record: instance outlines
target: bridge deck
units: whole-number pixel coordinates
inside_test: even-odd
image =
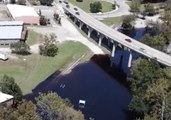
[[[155,59],[159,62],[166,65],[171,67],[171,56],[165,53],[150,47],[130,37],[111,28],[99,21],[94,18],[85,12],[81,9],[77,7],[79,14],[79,15],[76,14],[74,8],[77,6],[74,6],[71,4],[68,5],[71,7],[67,8],[65,3],[62,4],[62,5],[64,9],[65,10],[71,14],[76,18],[81,21],[85,24],[89,26],[95,30],[101,33],[105,36],[118,43],[131,49],[132,50],[137,52],[149,58]],[[126,39],[130,39],[131,41],[132,42],[128,42],[124,40]],[[144,51],[141,50],[144,49]]]

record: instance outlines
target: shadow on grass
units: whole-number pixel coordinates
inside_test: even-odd
[[[25,99],[34,101],[34,98],[38,96],[40,92],[47,93],[49,91],[55,91],[55,85],[57,85],[57,84],[60,80],[61,79],[66,78],[64,77],[71,75],[69,74],[73,74],[74,73],[71,73],[75,71],[77,71],[77,69],[81,69],[81,66],[89,66],[88,64],[90,63],[85,63],[81,64],[75,67],[72,71],[72,72],[64,76],[60,74],[61,72],[62,71],[57,71],[49,76],[49,77],[38,85],[31,91],[33,92],[24,96]],[[98,65],[102,70],[113,78],[118,80],[118,82],[122,85],[126,86],[128,89],[128,83],[126,79],[127,79],[127,75],[123,72],[123,70],[119,68],[121,66],[117,65],[119,66],[113,65],[112,69],[110,66],[110,59],[108,55],[95,55],[91,58],[91,62],[92,61]]]
[[[49,86],[53,84],[53,82],[56,82],[54,80],[60,75],[61,71],[58,71],[58,70],[52,74],[46,79],[38,85],[32,90],[32,93],[30,93],[24,96],[25,99],[30,100],[34,102],[36,96],[37,97],[39,94],[40,93],[48,93],[46,92],[51,91],[51,88]]]

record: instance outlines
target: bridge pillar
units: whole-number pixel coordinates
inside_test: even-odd
[[[129,69],[131,67],[132,59],[132,53],[130,49],[129,50],[128,49],[129,53],[128,65]]]
[[[90,38],[90,36],[93,30],[91,27],[88,27],[88,38]]]
[[[74,23],[78,22],[77,21],[77,18],[75,16],[74,18]]]
[[[108,44],[109,47],[110,45],[111,39],[109,37],[108,41],[107,45]]]
[[[83,24],[84,26],[84,23],[80,21],[80,25],[79,28],[81,31]]]
[[[115,55],[115,50],[117,45],[115,44],[117,43],[113,43],[112,51],[111,56],[114,57]]]
[[[99,36],[99,40],[98,45],[101,46],[102,40],[104,37],[101,33]]]

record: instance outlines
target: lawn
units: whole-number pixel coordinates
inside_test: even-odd
[[[103,20],[100,21],[107,25],[109,26],[114,25],[120,25],[122,22],[123,17],[122,16],[120,17],[114,17],[106,18]]]
[[[90,12],[90,3],[92,3],[98,0],[82,0],[84,1],[82,2],[78,2],[75,0],[70,0],[68,1],[72,3],[72,4],[77,6],[84,10],[84,11],[89,12]],[[108,2],[102,1],[99,0],[101,2],[102,6],[102,12],[107,12],[113,10],[112,8],[112,4]]]
[[[32,45],[38,43],[39,41],[39,39],[41,35],[36,32],[32,30],[28,29],[28,33],[27,40],[26,41],[28,45]]]
[[[10,59],[7,61],[0,61],[0,67],[1,65],[0,73],[0,77],[1,77],[5,74],[14,77],[17,83],[18,83],[22,90],[24,94],[30,93],[32,89],[34,89],[39,83],[43,81],[49,76],[53,73],[58,70],[61,70],[67,67],[68,65],[76,60],[89,51],[87,47],[78,42],[74,42],[68,41],[70,42],[65,42],[59,45],[59,52],[57,56],[55,57],[47,57],[34,54],[35,55],[22,56],[18,56],[19,58],[15,60],[16,59]]]

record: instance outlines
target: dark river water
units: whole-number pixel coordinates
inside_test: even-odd
[[[33,91],[33,94],[27,95],[26,96],[27,99],[33,99],[33,97],[37,96],[38,92],[42,92],[53,91],[58,93],[61,97],[70,99],[71,103],[73,104],[76,109],[80,109],[84,114],[87,120],[91,117],[95,120],[131,120],[130,114],[128,111],[128,107],[129,103],[131,100],[131,94],[127,88],[122,85],[119,81],[124,81],[117,78],[113,78],[110,76],[96,64],[90,60],[91,61],[77,65],[71,72],[67,74],[62,76],[58,76],[59,72],[57,72],[52,75],[46,80],[38,85]],[[129,54],[128,51],[118,50],[117,50],[115,54],[114,61],[117,66],[122,69],[125,73],[129,73],[129,68],[127,67]],[[85,108],[79,108],[79,100],[85,100]],[[140,56],[134,53],[133,54],[133,59],[135,59],[139,57]]]

